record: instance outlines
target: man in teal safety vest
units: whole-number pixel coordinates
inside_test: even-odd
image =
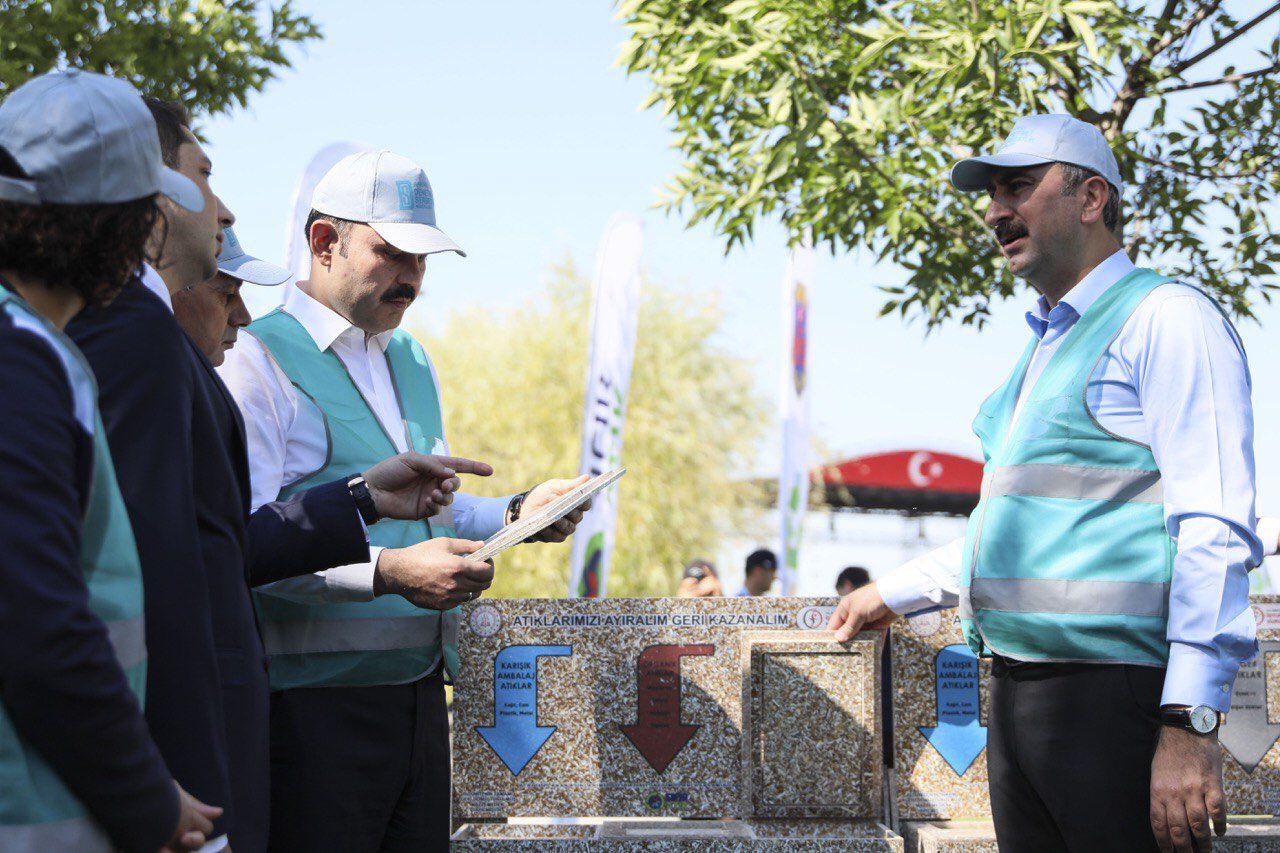
[[[40,76],[8,95],[0,109],[0,386],[7,400],[0,407],[0,476],[7,494],[0,520],[0,804],[0,849],[9,852],[198,850],[221,812],[190,797],[171,777],[142,717],[147,665],[140,563],[98,409],[96,380],[79,350],[61,330],[81,307],[109,303],[140,267],[162,193],[182,207],[198,210],[203,204],[200,192],[188,179],[163,167],[156,127],[138,92],[124,81],[72,70]]]
[[[1262,557],[1254,516],[1253,428],[1248,367],[1241,340],[1216,304],[1197,289],[1153,271],[1134,267],[1119,242],[1123,178],[1108,144],[1097,129],[1066,115],[1020,118],[996,155],[961,160],[950,173],[956,189],[990,195],[985,218],[1010,269],[1040,294],[1026,319],[1034,334],[1010,375],[981,406],[974,424],[986,461],[981,499],[964,538],[902,566],[843,599],[830,624],[840,639],[911,613],[956,605],[971,651],[993,659],[986,747],[994,824],[1001,851],[1206,851],[1227,823],[1217,729],[1228,707],[1236,671],[1258,651],[1248,599],[1248,572]]]
[[[477,542],[586,480],[550,480],[520,495],[486,499],[459,493],[443,512],[423,521],[379,521],[369,527],[372,560],[259,587],[257,603],[270,662],[272,763],[271,848],[320,851],[425,849],[446,844],[449,832],[450,762],[443,676],[457,674],[456,607],[478,596],[492,577],[491,567],[464,560],[462,570],[437,571],[425,557],[474,551]],[[420,292],[428,254],[463,251],[437,227],[433,191],[422,168],[408,159],[384,150],[353,155],[336,164],[316,187],[305,232],[311,254],[311,276],[288,290],[281,307],[249,325],[219,371],[244,414],[254,506],[365,468],[371,462],[405,450],[447,452],[438,382],[429,357],[413,336],[397,327]],[[540,536],[542,541],[564,541],[582,514],[576,511]]]

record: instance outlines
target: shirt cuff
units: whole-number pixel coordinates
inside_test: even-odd
[[[370,545],[370,558],[368,562],[352,564],[331,568],[323,572],[325,584],[328,589],[339,594],[343,601],[366,601],[374,599],[374,578],[376,566],[382,547]]]
[[[1217,656],[1194,646],[1181,643],[1170,643],[1170,652],[1161,701],[1161,705],[1208,705],[1223,713],[1229,710],[1237,669],[1223,667]]]
[[[470,538],[481,540],[486,539],[505,527],[506,511],[515,494],[494,498],[476,498],[471,513],[469,528]]]
[[[908,563],[878,578],[874,582],[883,600],[890,610],[899,615],[908,615],[916,611],[937,606],[927,595],[927,590],[932,589],[933,583],[920,571]]]
[[[1255,532],[1262,542],[1264,557],[1275,555],[1278,550],[1278,540],[1280,540],[1280,517],[1259,517]]]

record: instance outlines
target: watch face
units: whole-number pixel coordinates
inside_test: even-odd
[[[1192,728],[1197,732],[1203,734],[1211,733],[1216,727],[1218,723],[1217,713],[1211,706],[1201,705],[1191,709],[1189,715]]]

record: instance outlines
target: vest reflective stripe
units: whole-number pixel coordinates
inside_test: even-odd
[[[1131,503],[1163,504],[1163,494],[1159,471],[1039,463],[1002,466],[984,474],[982,489],[983,497],[1024,496]]]
[[[1149,447],[1110,434],[1098,424],[1086,405],[1088,383],[1103,356],[1141,301],[1168,279],[1148,270],[1136,270],[1104,292],[1073,326],[1030,388],[1021,388],[1037,344],[1033,338],[1014,372],[984,403],[973,425],[987,459],[981,499],[970,520],[961,584],[960,616],[967,643],[978,653],[993,652],[1014,659],[1040,661],[1090,661],[1163,666],[1167,661],[1166,619],[1175,545],[1165,529],[1161,476]]]
[[[0,851],[73,851],[80,853],[107,853],[113,849],[111,843],[101,828],[88,817],[79,817],[66,820],[19,825],[0,826]]]
[[[43,337],[58,355],[66,371],[78,422],[91,434],[93,442],[92,479],[79,532],[80,558],[90,609],[106,627],[110,643],[127,682],[142,705],[145,698],[146,661],[141,570],[131,525],[120,493],[97,405],[97,387],[91,370],[74,343],[6,289],[0,287],[0,307],[16,324]],[[47,762],[17,732],[0,703],[0,850],[39,853],[49,850],[111,850],[109,840]]]
[[[960,614],[962,618],[973,618],[974,610],[1076,614],[1117,614],[1141,617],[1168,617],[1169,584],[1152,582],[1071,580],[1032,578],[980,578],[974,578],[961,597]]]
[[[273,654],[329,653],[410,649],[430,645],[439,640],[440,626],[416,616],[322,621],[318,620],[270,622],[263,625],[264,639]]]
[[[144,662],[147,656],[145,641],[145,618],[141,614],[133,618],[107,623],[109,638],[115,652],[116,658],[122,669],[127,670]]]
[[[450,674],[456,673],[456,619],[432,610],[419,609],[400,596],[386,595],[367,601],[305,603],[274,595],[267,589],[254,594],[270,662],[269,675],[273,690],[318,686],[367,686],[408,682],[425,675],[444,662]],[[280,490],[282,498],[365,469],[397,453],[396,445],[351,378],[341,360],[331,351],[320,351],[299,321],[279,308],[254,322],[249,328],[289,380],[317,406],[324,420],[328,445],[326,461],[320,469]],[[443,435],[438,394],[426,354],[408,333],[397,329],[386,349],[386,359],[402,417],[405,443],[414,450],[429,455]],[[455,536],[452,507],[426,521],[383,520],[369,527],[370,544],[393,548],[407,547],[430,538]]]

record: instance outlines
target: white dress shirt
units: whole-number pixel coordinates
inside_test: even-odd
[[[242,334],[218,371],[240,407],[245,421],[253,509],[277,498],[282,489],[324,466],[328,455],[328,439],[322,413],[312,401],[297,390],[259,340],[249,334]],[[288,287],[282,308],[299,321],[321,350],[330,350],[338,356],[399,453],[410,450],[385,353],[393,332],[370,335],[351,325],[348,320],[309,296],[302,283]],[[382,548],[371,545],[369,562],[347,565],[266,585],[273,594],[305,602],[372,600],[374,572]],[[485,498],[456,494],[452,505],[457,533],[461,538],[484,539],[503,527],[510,497]],[[438,440],[431,452],[448,455],[447,443]]]
[[[1167,531],[1178,542],[1169,601],[1168,634],[1170,653],[1162,704],[1207,704],[1226,712],[1238,667],[1257,653],[1255,625],[1248,601],[1248,571],[1260,562],[1263,549],[1254,525],[1255,478],[1250,378],[1242,342],[1222,313],[1198,290],[1177,282],[1159,286],[1139,305],[1101,359],[1086,388],[1088,410],[1106,431],[1150,447],[1161,474]],[[1025,318],[1039,340],[1013,416],[1016,421],[1023,399],[1080,316],[1109,288],[1135,268],[1123,252],[1117,252],[1093,270],[1051,309],[1042,296]],[[960,539],[901,566],[875,581],[886,604],[897,614],[957,605],[964,541]]]
[[[142,284],[159,298],[171,312],[173,312],[172,297],[165,282],[153,267],[144,263],[139,277]]]

